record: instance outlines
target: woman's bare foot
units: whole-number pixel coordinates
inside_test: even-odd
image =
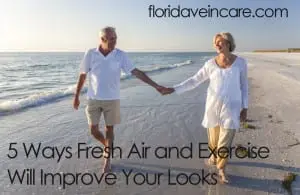
[[[215,166],[216,164],[216,159],[214,158],[210,158],[205,160],[204,161],[207,166]]]
[[[220,181],[222,184],[227,183],[229,183],[229,180],[225,173],[224,169],[219,169],[219,173]]]

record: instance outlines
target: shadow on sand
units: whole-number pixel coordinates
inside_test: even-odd
[[[210,195],[213,190],[213,194],[218,194],[216,195],[222,194],[222,191],[227,191],[226,187],[227,188],[233,187],[234,188],[273,193],[277,193],[284,194],[286,191],[282,188],[281,184],[281,180],[273,179],[262,179],[252,178],[243,176],[239,176],[228,174],[231,182],[227,185],[223,185],[219,184],[215,185],[203,184],[208,186],[208,194]],[[127,171],[132,170],[132,173],[142,173],[147,174],[145,173],[152,174],[162,173],[165,175],[169,174],[168,173],[169,168],[171,171],[170,177],[175,177],[179,172],[188,174],[195,173],[200,173],[202,170],[188,168],[176,167],[172,166],[172,167],[162,165],[152,164],[145,164],[133,162],[120,162],[114,165],[113,172],[119,173],[125,170]],[[274,169],[283,170],[287,171],[300,172],[300,168],[289,167],[285,167],[280,165],[269,164],[265,163],[247,162],[231,162],[228,164],[235,166],[240,166],[257,167]],[[205,170],[205,172],[206,173],[217,173],[216,170],[213,172],[209,169]],[[235,189],[227,189],[230,191],[238,191]]]

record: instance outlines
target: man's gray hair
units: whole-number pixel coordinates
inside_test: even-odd
[[[110,26],[105,26],[107,27],[102,28],[99,33],[99,37],[104,37],[102,36],[106,35],[107,32],[112,32],[116,33],[116,29],[115,28]]]

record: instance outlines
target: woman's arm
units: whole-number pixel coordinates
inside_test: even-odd
[[[241,66],[242,68],[240,76],[241,89],[242,101],[242,109],[240,114],[240,118],[241,122],[246,122],[247,118],[248,102],[248,70],[247,63],[245,60],[242,66]]]
[[[183,93],[183,92],[191,90],[195,88],[200,84],[209,78],[209,72],[207,67],[207,63],[205,63],[205,65],[193,76],[179,84],[173,87],[176,93],[179,94]]]
[[[248,109],[248,68],[247,63],[245,60],[242,67],[241,65],[242,68],[240,76],[241,89],[242,97],[242,108],[244,109]]]

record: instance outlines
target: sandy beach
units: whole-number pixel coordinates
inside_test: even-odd
[[[166,195],[177,194],[236,195],[244,194],[251,195],[272,195],[287,194],[286,190],[282,188],[281,182],[285,174],[292,172],[298,175],[292,185],[293,195],[300,194],[300,133],[298,129],[300,124],[300,54],[286,53],[237,53],[248,61],[248,73],[250,89],[248,117],[255,129],[240,129],[233,142],[234,146],[241,145],[247,147],[267,147],[270,152],[268,158],[248,158],[240,159],[233,157],[228,165],[228,172],[231,182],[227,185],[223,185],[218,182],[214,183],[215,169],[207,167],[204,163],[204,158],[199,158],[199,143],[207,143],[207,132],[201,125],[203,115],[208,82],[204,83],[194,90],[187,92],[180,96],[175,94],[162,96],[148,86],[135,79],[129,79],[121,82],[121,105],[122,123],[115,128],[115,146],[119,147],[121,152],[116,152],[113,159],[113,173],[106,180],[101,174],[103,159],[99,157],[102,146],[94,140],[88,131],[87,122],[84,111],[86,102],[84,94],[81,98],[81,104],[78,111],[74,111],[72,107],[72,98],[70,97],[38,107],[26,109],[16,114],[0,117],[1,128],[0,133],[1,172],[0,181],[2,194],[126,194],[130,195],[145,194],[162,194]],[[172,86],[193,75],[203,64],[196,64],[185,66],[151,75],[151,77],[161,85]],[[9,171],[12,176],[16,170],[25,175],[23,185],[15,178],[14,185],[10,182]],[[175,147],[181,150],[182,154],[178,156],[175,149],[164,158],[160,158],[163,154],[163,148],[158,151],[159,147]],[[49,176],[47,182],[43,180],[42,172],[55,174],[53,182]],[[40,153],[28,152],[30,144],[37,149],[40,143]],[[103,131],[103,118],[100,125]],[[73,179],[77,172],[78,180]],[[94,156],[91,154],[94,147]]]

